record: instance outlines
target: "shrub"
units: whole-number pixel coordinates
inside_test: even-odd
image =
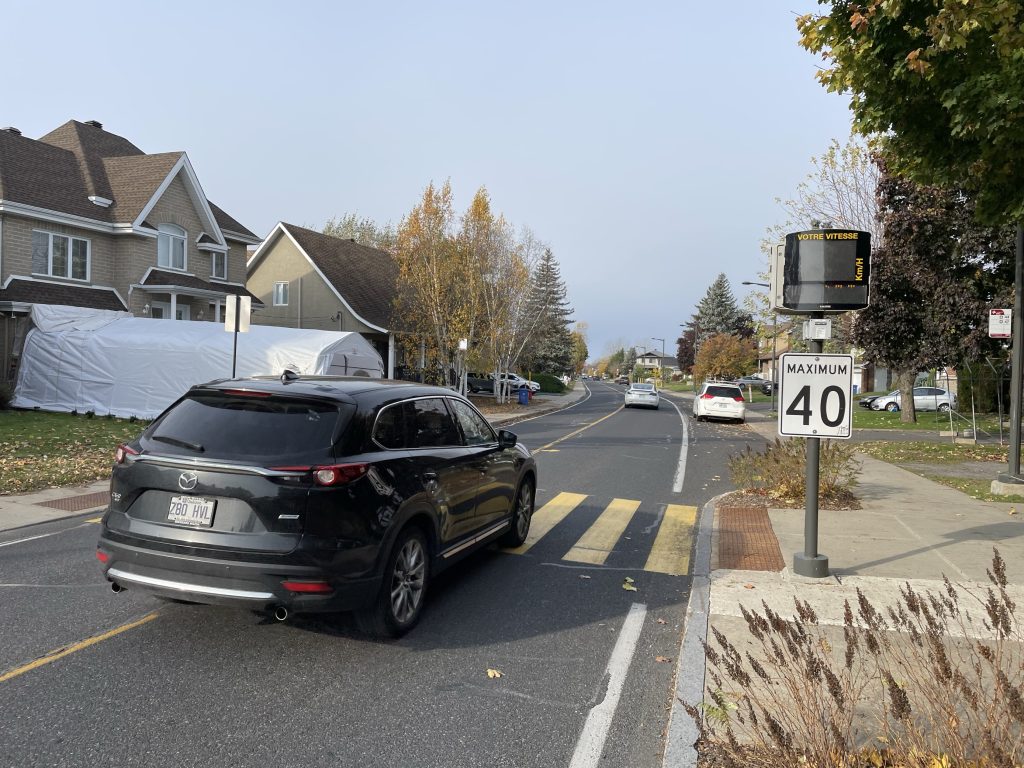
[[[753,451],[748,444],[744,451],[729,458],[729,466],[732,480],[737,489],[766,496],[779,501],[794,502],[803,500],[806,492],[806,440],[781,440],[777,438],[762,451]],[[842,503],[848,501],[852,495],[851,490],[856,483],[856,475],[859,467],[849,442],[825,439],[821,442],[819,464],[819,497],[827,502]]]
[[[562,393],[566,389],[561,380],[557,377],[553,375],[544,373],[540,373],[533,376],[533,380],[537,382],[540,386],[540,391],[547,393]]]
[[[10,407],[10,404],[13,399],[13,388],[8,384],[4,382],[0,382],[0,410],[4,410]]]
[[[699,728],[703,754],[714,753],[714,764],[722,768],[792,766],[815,768],[874,766],[939,767],[1018,766],[1024,758],[1024,639],[1015,615],[1016,605],[1008,594],[1004,560],[994,549],[988,588],[974,591],[945,581],[940,592],[918,592],[906,583],[894,605],[875,607],[858,588],[856,605],[845,602],[841,647],[832,648],[826,628],[808,603],[795,599],[796,615],[787,620],[764,604],[764,614],[740,607],[753,641],[741,650],[719,630],[712,630],[716,647],[706,644],[709,683],[703,707],[684,706]],[[854,712],[877,720],[877,727],[866,727]]]

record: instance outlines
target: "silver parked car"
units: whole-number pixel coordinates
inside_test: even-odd
[[[922,386],[913,388],[914,410],[945,412],[956,408],[956,396],[945,389],[934,387]],[[901,393],[898,389],[887,394],[876,398],[869,404],[872,410],[884,410],[895,412],[901,410]]]

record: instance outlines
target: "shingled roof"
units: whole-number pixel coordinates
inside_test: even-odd
[[[9,281],[7,287],[0,290],[0,303],[11,302],[16,303],[78,306],[91,308],[123,311],[127,308],[112,288],[95,288],[32,280],[14,278]]]
[[[185,153],[181,152],[147,154],[124,138],[106,131],[97,124],[70,121],[37,140],[30,139],[10,130],[0,130],[0,201],[23,204],[110,224],[134,222]],[[256,241],[258,237],[218,207],[210,204],[215,219],[222,230]],[[89,201],[90,195],[114,201],[106,208]]]
[[[151,269],[140,285],[147,287],[160,286],[176,286],[234,295],[249,296],[255,304],[262,306],[262,301],[244,287],[228,283],[211,283],[192,275],[156,269]]]
[[[280,226],[288,232],[357,315],[371,324],[384,329],[390,328],[399,269],[393,257],[387,252],[357,243],[352,240],[333,237],[311,230],[282,222]]]

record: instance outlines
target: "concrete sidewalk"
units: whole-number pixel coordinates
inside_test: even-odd
[[[823,625],[842,626],[845,601],[856,605],[858,588],[877,608],[897,605],[900,587],[909,582],[918,592],[943,592],[943,576],[979,595],[989,584],[986,574],[992,563],[993,547],[998,548],[1005,562],[1010,596],[1018,603],[1018,619],[1024,610],[1024,510],[1007,503],[984,502],[900,468],[859,454],[862,469],[855,492],[863,508],[839,511],[822,510],[819,514],[818,552],[829,556],[830,577],[810,580],[791,573],[793,554],[804,550],[804,509],[768,509],[769,524],[785,567],[778,571],[716,569],[720,553],[718,530],[722,515],[713,499],[701,515],[693,586],[682,652],[677,669],[677,688],[667,742],[664,766],[696,766],[695,726],[679,705],[679,700],[699,706],[704,694],[705,658],[699,641],[707,639],[711,627],[725,634],[738,649],[758,652],[740,612],[740,604],[763,612],[762,600],[784,617],[794,616],[794,598],[809,601]],[[776,438],[775,420],[753,409],[748,412],[748,427],[769,441]],[[750,546],[762,544],[748,539]]]
[[[109,480],[104,479],[87,485],[51,488],[29,493],[10,495],[0,495],[0,532],[22,527],[92,512],[103,511],[108,504]],[[578,380],[571,391],[562,395],[535,395],[529,406],[524,407],[519,411],[488,416],[488,420],[495,426],[508,424],[561,410],[577,403],[588,395],[590,391]]]

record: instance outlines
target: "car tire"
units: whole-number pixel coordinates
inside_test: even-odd
[[[505,547],[513,548],[521,546],[527,539],[534,510],[535,495],[532,480],[526,477],[521,483],[514,499],[511,520],[511,528],[501,537],[500,544]]]
[[[942,403],[938,405],[937,410],[941,413],[946,413],[950,411],[950,405],[947,403]]]
[[[885,406],[885,410],[891,413],[899,412],[900,408],[898,404],[894,402],[889,403]]]
[[[397,638],[411,630],[420,619],[430,576],[429,550],[426,537],[420,527],[410,526],[401,531],[394,544],[388,558],[379,592],[371,605],[356,613],[357,624],[364,633],[379,638]]]

